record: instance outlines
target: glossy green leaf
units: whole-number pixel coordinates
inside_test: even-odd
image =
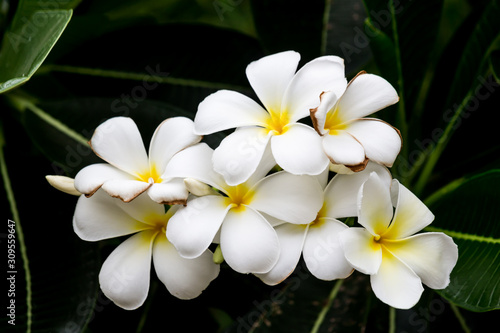
[[[500,225],[498,221],[500,217],[500,194],[498,190],[500,183],[500,170],[493,170],[471,178],[465,181],[458,182],[437,198],[434,197],[429,207],[435,215],[435,222],[425,230],[432,231],[441,231],[453,237],[459,249],[459,258],[457,264],[452,272],[450,285],[440,292],[443,296],[460,306],[473,311],[486,311],[500,308]]]
[[[70,4],[65,2],[58,3],[49,1],[31,1],[28,0],[20,2],[12,23],[4,35],[0,52],[0,93],[5,92],[29,80],[43,62],[62,33],[70,20],[72,15],[72,10],[65,8]]]

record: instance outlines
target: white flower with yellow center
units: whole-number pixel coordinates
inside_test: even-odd
[[[194,259],[187,259],[180,256],[175,248],[166,237],[167,224],[179,206],[172,206],[166,213],[164,206],[156,203],[147,196],[141,196],[129,203],[125,203],[118,199],[114,198],[99,190],[90,198],[80,196],[74,213],[73,226],[77,235],[85,241],[96,241],[133,234],[116,248],[107,258],[104,262],[99,275],[100,286],[104,294],[117,305],[125,309],[135,309],[142,305],[147,297],[150,283],[151,257],[157,276],[171,294],[181,299],[191,299],[197,297],[218,275],[220,267],[212,262],[213,254],[207,250]]]
[[[219,243],[224,259],[231,268],[240,273],[265,273],[275,265],[279,257],[280,245],[275,231],[265,215],[292,223],[301,224],[313,220],[321,207],[322,189],[316,178],[312,176],[297,176],[283,171],[265,176],[275,164],[268,149],[252,176],[246,182],[233,186],[227,184],[222,176],[214,171],[211,163],[213,150],[203,142],[178,153],[167,167],[166,173],[173,177],[192,178],[207,184],[220,191],[220,193],[198,197],[188,201],[187,206],[180,208],[170,221],[167,230],[167,236],[183,257],[195,258],[204,253],[211,243]]]
[[[368,178],[371,172],[376,172],[388,188],[391,182],[391,176],[387,168],[375,163],[369,163],[365,170],[351,175],[336,174],[327,185],[327,177],[323,177],[324,191],[323,205],[314,221],[304,224],[292,224],[281,221],[273,221],[281,246],[280,256],[276,265],[268,273],[256,275],[268,285],[275,285],[281,282],[294,271],[302,254],[307,268],[315,277],[324,280],[330,280],[348,277],[354,269],[346,259],[338,237],[339,233],[347,229],[347,225],[337,219],[357,216],[357,197],[359,188]]]
[[[77,190],[90,198],[100,187],[111,196],[119,198],[125,202],[129,202],[145,191],[156,202],[166,204],[186,203],[188,193],[184,186],[182,180],[175,179],[167,182],[161,176],[172,156],[179,151],[201,140],[201,136],[194,134],[192,121],[184,117],[175,117],[167,119],[158,126],[151,140],[148,157],[140,132],[132,119],[124,117],[116,117],[108,120],[97,127],[89,143],[96,154],[108,163],[101,163],[90,165],[80,170],[76,176],[74,185]]]
[[[238,129],[226,137],[216,149],[213,157],[214,169],[224,176],[228,184],[235,185],[246,181],[256,169],[267,146],[271,146],[272,153],[278,165],[286,171],[295,174],[319,175],[328,165],[328,161],[322,149],[320,138],[310,126],[296,122],[309,115],[309,109],[319,105],[319,97],[322,92],[329,90],[339,94],[343,92],[347,84],[344,74],[343,59],[333,56],[326,56],[315,59],[309,62],[296,72],[300,57],[297,52],[289,51],[264,57],[249,64],[246,69],[246,74],[250,84],[264,107],[244,95],[234,91],[222,90],[211,95],[201,102],[194,120],[196,133],[203,135],[233,128]]]
[[[382,301],[395,308],[406,309],[410,308],[417,303],[423,291],[422,283],[433,289],[444,289],[450,282],[449,276],[458,259],[458,249],[452,238],[442,233],[434,232],[414,234],[433,222],[434,216],[426,206],[412,193],[395,179],[390,189],[382,182],[377,174],[372,173],[360,190],[358,200],[358,222],[365,228],[351,228],[340,233],[339,237],[347,260],[356,269],[362,273],[370,275],[371,286],[376,296]]]
[[[344,91],[326,91],[321,94],[321,102],[318,107],[310,110],[312,120],[315,129],[322,137],[322,145],[325,153],[333,164],[347,167],[353,171],[360,171],[366,166],[367,162],[371,160],[389,167],[393,164],[401,149],[402,141],[398,130],[385,122],[374,118],[362,118],[397,102],[399,98],[395,89],[384,79],[376,75],[361,72],[350,81]]]

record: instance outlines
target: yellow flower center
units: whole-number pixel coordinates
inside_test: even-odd
[[[154,164],[150,166],[150,169],[143,173],[138,173],[137,176],[138,179],[144,182],[153,183],[161,183],[162,181],[161,176],[157,170],[156,165],[154,165]]]
[[[336,107],[335,109],[328,112],[325,121],[324,129],[329,131],[330,136],[331,135],[335,135],[339,134],[339,131],[343,130],[347,127],[344,120],[340,117],[340,113]]]
[[[244,183],[226,188],[226,193],[228,197],[229,204],[233,206],[232,210],[233,209],[240,210],[244,210],[244,205],[248,205],[251,201],[253,193],[249,191],[248,186]]]
[[[290,121],[290,117],[286,111],[276,112],[272,111],[269,111],[271,117],[266,120],[266,127],[269,131],[273,131],[275,135],[280,135],[286,132],[287,128],[286,126],[288,125]]]
[[[155,230],[161,233],[161,234],[165,234],[166,232],[166,227],[169,219],[169,215],[167,214],[160,215],[152,213],[153,214],[148,215],[144,217],[142,222],[151,225],[151,229]]]

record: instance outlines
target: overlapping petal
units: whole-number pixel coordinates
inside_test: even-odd
[[[184,183],[182,179],[172,179],[172,180],[159,183],[154,183],[148,190],[148,194],[151,199],[158,203],[171,205],[176,204],[185,204],[189,194]]]
[[[103,184],[101,188],[111,196],[120,199],[125,202],[129,202],[131,201],[147,190],[152,186],[153,182],[146,182],[137,180],[119,179],[112,179],[107,181]]]
[[[338,236],[348,262],[357,270],[365,274],[373,275],[377,273],[382,262],[382,254],[381,245],[373,240],[373,237],[366,229],[354,227],[341,232]]]
[[[407,237],[416,233],[428,225],[434,220],[434,216],[427,206],[414,194],[396,180],[393,180],[393,183],[391,187],[393,199],[393,201],[396,201],[393,220],[389,228],[384,235],[385,238],[394,239],[399,239]]]
[[[294,76],[300,59],[300,54],[293,51],[286,51],[264,57],[249,64],[246,69],[246,75],[253,89],[267,110],[274,112],[278,112],[282,107],[281,103],[286,90],[290,82]]]
[[[321,138],[313,129],[306,125],[297,123],[288,126],[283,134],[271,137],[271,146],[273,155],[277,163],[285,170],[291,173],[301,175],[299,174],[317,175],[327,168],[329,162],[321,147]]]
[[[389,188],[392,180],[391,174],[387,168],[374,162],[368,162],[366,168],[362,171],[348,175],[340,174],[335,175],[324,190],[324,199],[325,203],[321,212],[323,213],[322,217],[339,218],[357,216],[358,211],[357,206],[358,192],[364,182],[368,179],[371,172],[376,172],[384,184]]]
[[[411,268],[388,252],[384,250],[383,259],[378,272],[370,277],[372,289],[376,296],[385,303],[393,307],[400,309],[409,309],[417,303],[424,289],[420,279]]]
[[[128,214],[117,204],[119,200],[111,197],[99,190],[95,195],[90,198],[82,196],[78,199],[73,218],[73,227],[75,232],[81,239],[89,241],[96,241],[130,234],[150,228],[150,226],[134,218]]]
[[[376,173],[372,172],[366,182],[362,186],[359,193],[358,202],[359,211],[358,216],[358,223],[365,227],[372,235],[381,235],[385,232],[391,221],[393,215],[393,211],[390,190],[380,179],[380,178]]]
[[[284,172],[278,172],[266,177],[251,189],[252,194],[250,206],[255,209],[287,222],[301,224],[309,223],[314,220],[323,203],[323,191],[317,180],[312,176],[299,176]]]
[[[444,289],[450,283],[450,274],[458,259],[458,249],[452,238],[442,233],[435,233],[431,232],[416,235],[400,240],[392,242],[390,241],[385,242],[384,245],[390,252],[407,265],[418,275],[424,284],[434,289]]]
[[[194,125],[193,121],[185,117],[174,117],[164,120],[157,128],[152,137],[149,148],[149,165],[151,170],[156,170],[161,175],[165,169],[166,166],[174,154],[187,147],[199,142],[201,140],[201,136],[194,133]]]
[[[105,182],[112,179],[129,180],[133,180],[137,178],[109,164],[103,163],[97,163],[87,166],[79,171],[75,177],[74,187],[80,192],[88,196],[93,195],[103,184]]]
[[[303,254],[306,265],[310,272],[316,277],[323,280],[329,280],[345,278],[349,276],[353,270],[352,265],[346,260],[343,249],[340,243],[339,234],[349,228],[345,224],[337,220],[326,218],[321,218],[318,222],[309,227],[308,233],[304,243]]]
[[[123,117],[115,117],[106,121],[97,127],[90,141],[91,146],[93,150],[99,157],[123,171],[135,176],[149,169],[148,157],[139,131],[135,123],[131,118]]]
[[[395,128],[385,122],[378,119],[370,118],[363,118],[348,124],[345,131],[349,133],[359,141],[363,147],[366,157],[373,161],[390,167],[392,166],[402,147],[402,142],[400,132]]]
[[[397,92],[388,81],[379,76],[360,72],[357,76],[350,81],[345,91],[339,98],[335,107],[342,115],[342,119],[348,121],[364,117],[374,113],[379,110],[398,102],[399,98]]]
[[[320,101],[319,98],[320,94],[325,91],[331,91],[339,95],[345,90],[347,83],[345,76],[343,59],[336,56],[324,56],[315,59],[304,65],[295,75],[287,88],[283,97],[282,110],[286,110],[290,116],[292,123],[308,115],[310,109],[318,106]]]
[[[324,135],[322,143],[324,151],[332,163],[345,165],[351,168],[355,168],[359,166],[365,166],[367,162],[364,148],[360,142],[346,131],[340,131],[337,135]]]
[[[202,135],[209,134],[220,131],[237,127],[256,125],[265,126],[266,120],[270,117],[268,112],[264,109],[256,102],[250,98],[240,93],[227,90],[220,90],[205,98],[199,105],[194,121],[196,133]]]
[[[269,285],[275,285],[281,282],[289,276],[293,272],[299,261],[302,253],[303,246],[307,233],[308,225],[298,225],[287,223],[285,223],[275,228],[278,238],[280,246],[280,255],[278,261],[269,272],[262,274],[256,274],[263,282]]]
[[[231,268],[240,273],[266,273],[275,265],[279,257],[280,249],[278,238],[275,231],[263,216],[253,209],[243,205],[237,208],[229,210],[221,228],[220,241],[221,250],[225,260]]]
[[[188,259],[181,257],[173,245],[167,239],[164,235],[158,235],[155,240],[153,248],[153,261],[155,270],[160,280],[171,294],[181,299],[192,299],[200,295],[202,291],[206,289],[212,280],[218,276],[220,270],[220,266],[213,263],[211,252],[207,250],[198,257],[193,259]]]
[[[186,207],[180,208],[170,219],[167,226],[166,234],[168,239],[176,248],[180,255],[186,258],[194,258],[198,257],[208,248],[226,217],[227,212],[230,207],[227,198],[217,195],[208,195],[190,200]]]
[[[256,170],[263,157],[271,137],[271,133],[262,127],[246,127],[238,129],[222,140],[220,144],[215,150],[213,154],[213,169],[223,176],[228,185],[236,185],[247,181]],[[276,163],[273,161],[272,165],[269,169]]]
[[[147,297],[149,289],[152,249],[153,240],[158,231],[148,230],[137,233],[132,236],[119,245],[107,258],[104,262],[99,275],[99,280],[100,286],[104,294],[116,304],[121,307],[128,310],[135,309],[142,305]]]

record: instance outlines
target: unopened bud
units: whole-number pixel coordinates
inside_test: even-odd
[[[193,194],[197,196],[201,196],[217,194],[216,193],[209,185],[192,178],[184,178],[184,183],[188,191]]]
[[[77,191],[74,185],[74,179],[69,177],[63,176],[52,175],[48,175],[47,174],[46,179],[50,185],[59,190],[68,194],[75,195],[75,196],[79,196],[82,194],[78,191]]]

